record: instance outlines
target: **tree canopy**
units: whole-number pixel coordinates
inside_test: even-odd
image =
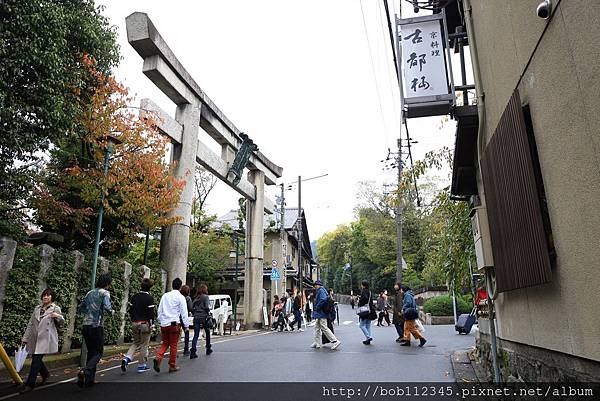
[[[43,153],[61,141],[66,141],[74,133],[81,130],[79,115],[81,111],[81,99],[89,98],[94,91],[94,82],[82,60],[82,54],[88,54],[97,61],[97,69],[105,74],[120,61],[115,29],[95,6],[93,0],[5,0],[0,3],[0,61],[0,166],[0,233],[12,233],[27,215],[24,211],[29,206],[25,203],[36,177],[35,173],[44,163]]]

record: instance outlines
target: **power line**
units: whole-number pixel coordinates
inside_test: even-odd
[[[388,25],[388,29],[390,38],[390,44],[392,49],[395,71],[396,69],[396,75],[398,82],[398,84],[400,84],[400,80],[399,76],[398,65],[395,46],[394,36],[392,32],[392,27],[389,12],[388,1],[384,0],[384,4],[386,15]]]
[[[372,72],[376,90],[379,106],[380,116],[382,121],[382,125],[384,130],[384,135],[386,139],[386,145],[387,143],[387,127],[385,121],[382,104],[380,91],[376,74],[372,50],[369,38],[365,16],[363,7],[362,0],[359,0],[359,3],[361,11],[364,30],[368,48],[371,62]]]

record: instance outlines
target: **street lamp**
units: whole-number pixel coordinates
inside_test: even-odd
[[[92,260],[91,285],[92,291],[95,287],[95,285],[97,266],[97,262],[99,250],[99,245],[101,233],[104,208],[103,204],[105,197],[104,191],[102,191],[101,202],[99,209],[96,230],[96,235]],[[111,135],[107,135],[106,138],[108,141],[108,145],[105,152],[104,159],[104,178],[106,179],[108,175],[109,162],[110,156],[113,150],[113,147],[121,142],[119,139]]]
[[[105,198],[105,193],[102,191],[101,201],[98,213],[96,231],[96,235],[92,260],[92,268],[90,280],[90,285],[92,291],[95,287],[98,255],[104,209],[103,203]],[[103,169],[104,173],[104,178],[106,179],[108,175],[109,161],[114,146],[122,142],[119,139],[111,135],[107,135],[108,145],[105,152]],[[85,366],[87,357],[87,349],[85,341],[82,341],[80,357],[80,366]]]

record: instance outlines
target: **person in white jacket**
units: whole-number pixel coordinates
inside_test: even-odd
[[[180,278],[175,278],[172,283],[172,291],[165,293],[160,300],[158,311],[158,318],[161,328],[162,343],[153,361],[153,367],[156,372],[160,372],[160,365],[167,349],[170,349],[169,362],[169,373],[177,372],[181,369],[176,365],[177,347],[181,330],[180,322],[186,322],[188,317],[187,304],[186,300],[179,290],[182,286],[182,282]]]

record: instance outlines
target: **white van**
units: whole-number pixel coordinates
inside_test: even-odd
[[[218,319],[219,314],[224,301],[226,301],[228,305],[227,310],[227,321],[231,317],[233,309],[232,301],[230,295],[220,294],[216,294],[214,295],[209,295],[209,305],[210,311],[215,319]]]

